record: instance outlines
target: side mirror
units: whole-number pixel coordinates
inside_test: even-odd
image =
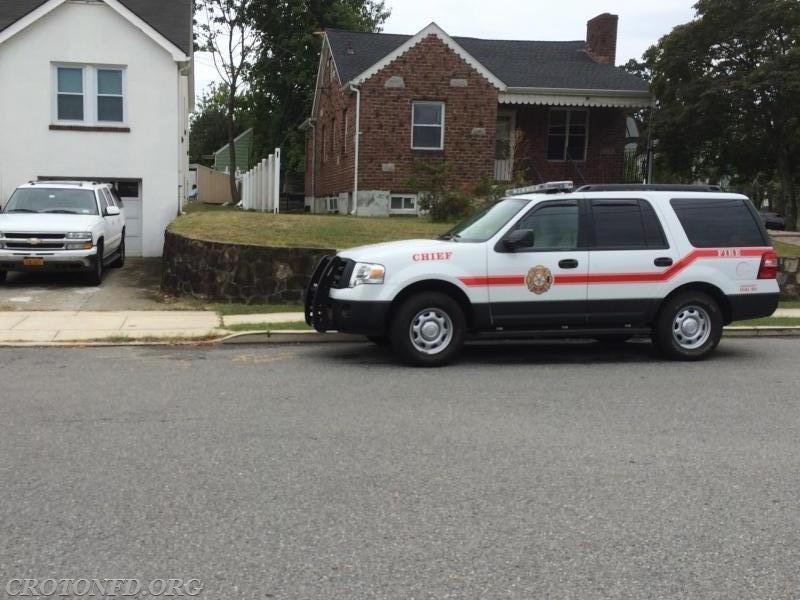
[[[530,229],[518,229],[513,231],[504,238],[503,243],[506,248],[511,251],[515,251],[521,248],[532,248],[534,245],[534,232]]]
[[[105,216],[116,216],[120,215],[120,209],[116,206],[107,206],[104,212]]]

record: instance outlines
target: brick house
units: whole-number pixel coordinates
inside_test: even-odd
[[[417,213],[417,197],[408,186],[420,161],[447,161],[453,187],[465,187],[486,179],[508,181],[519,174],[528,183],[570,179],[578,183],[612,183],[622,181],[627,115],[652,101],[646,83],[615,66],[618,16],[604,13],[587,22],[587,41],[550,42],[489,40],[451,37],[434,23],[413,36],[328,30],[324,34],[312,115],[303,125],[306,132],[305,204],[313,212],[337,212],[371,216]]]

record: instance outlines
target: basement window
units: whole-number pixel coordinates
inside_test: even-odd
[[[443,102],[413,102],[412,107],[412,149],[425,150],[442,150],[444,146],[444,134],[445,106]]]
[[[390,198],[390,212],[393,214],[417,214],[417,195],[392,194]]]

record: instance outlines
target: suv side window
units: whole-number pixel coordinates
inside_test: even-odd
[[[580,216],[578,204],[574,201],[565,201],[561,202],[550,202],[537,206],[517,223],[516,229],[531,229],[534,233],[534,242],[533,251],[563,250],[573,250],[578,248],[579,242]]]
[[[757,247],[770,245],[764,234],[750,202],[742,199],[699,199],[681,198],[671,200],[671,204],[691,244],[697,248],[722,247]]]
[[[669,247],[657,215],[649,202],[641,199],[594,199],[590,200],[592,219],[592,250],[624,250],[665,249]]]

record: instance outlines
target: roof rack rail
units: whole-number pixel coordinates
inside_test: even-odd
[[[552,194],[561,193],[570,193],[573,189],[575,184],[571,181],[554,181],[530,186],[510,189],[506,190],[506,195],[509,196],[538,193]]]
[[[609,192],[632,191],[657,191],[680,192],[723,192],[722,188],[717,185],[700,185],[678,184],[590,184],[578,188],[575,192]]]

